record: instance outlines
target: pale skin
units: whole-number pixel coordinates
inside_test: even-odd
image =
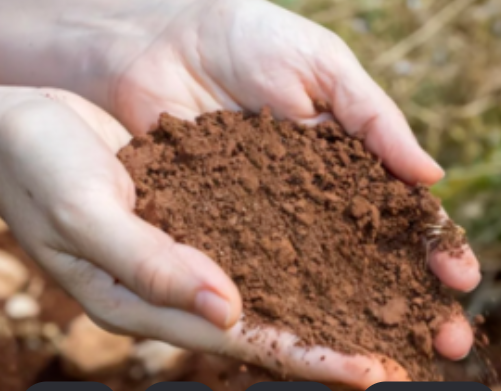
[[[190,120],[204,112],[223,109],[256,111],[268,104],[277,117],[312,123],[334,116],[351,134],[361,136],[369,149],[376,153],[393,173],[406,182],[432,184],[443,178],[443,170],[420,148],[399,109],[362,68],[341,38],[313,23],[262,0],[129,0],[91,1],[46,0],[42,8],[37,0],[0,1],[0,10],[0,118],[0,212],[28,253],[80,302],[96,322],[113,331],[158,339],[189,349],[211,353],[219,353],[275,369],[279,369],[310,380],[345,383],[361,389],[383,380],[406,380],[404,369],[384,366],[376,356],[345,356],[322,347],[306,351],[293,345],[294,337],[271,329],[259,331],[261,343],[249,344],[241,334],[241,298],[234,284],[215,263],[198,250],[179,244],[133,214],[135,195],[131,179],[114,155],[133,136],[150,130],[161,111]],[[479,264],[469,248],[459,260],[438,252],[430,256],[430,268],[447,286],[462,291],[472,291],[480,281]],[[434,342],[437,350],[450,359],[460,359],[469,352],[473,338],[468,322],[462,317],[444,323]],[[318,99],[328,102],[333,113],[318,116],[311,101]],[[271,341],[277,339],[279,347],[271,356],[266,355]]]

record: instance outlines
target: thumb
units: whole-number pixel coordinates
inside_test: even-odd
[[[393,101],[367,73],[360,64],[351,51],[340,39],[337,45],[341,45],[343,53],[336,60],[336,70],[333,75],[334,80],[330,83],[332,89],[328,93],[332,102],[333,113],[336,118],[350,134],[363,138],[366,146],[369,150],[381,158],[386,167],[398,177],[410,184],[421,183],[431,185],[443,178],[444,172],[439,166],[419,145],[402,113]]]
[[[104,269],[132,291],[151,303],[160,306],[173,307],[197,314],[219,327],[228,328],[238,320],[241,310],[241,301],[238,290],[231,280],[214,262],[201,252],[193,248],[177,243],[163,232],[142,220],[114,200],[102,200],[100,197],[97,208],[86,208],[84,212],[72,219],[79,223],[72,228],[65,227],[64,231],[67,240],[72,244],[79,258],[83,258]]]

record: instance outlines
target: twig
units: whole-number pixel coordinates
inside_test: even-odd
[[[416,31],[379,56],[374,63],[374,68],[376,71],[380,71],[402,58],[413,50],[426,42],[434,35],[442,29],[445,25],[449,23],[476,0],[456,0],[449,3],[443,8],[425,24]]]

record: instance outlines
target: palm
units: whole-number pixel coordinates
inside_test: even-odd
[[[115,88],[117,116],[135,133],[147,131],[161,111],[167,111],[176,116],[191,119],[204,112],[222,109],[242,109],[257,111],[265,105],[270,105],[276,115],[305,121],[317,117],[311,100],[318,99],[329,101],[331,92],[327,87],[334,84],[332,79],[335,75],[326,71],[329,66],[335,65],[334,59],[325,55],[323,64],[312,58],[321,48],[335,45],[335,51],[345,54],[347,48],[333,35],[316,25],[265,3],[243,1],[230,3],[221,1],[222,5],[205,7],[199,11],[204,14],[204,18],[195,18],[190,13],[185,19],[177,20],[174,34],[169,28],[120,77],[120,84]],[[266,8],[265,17],[255,18],[249,17],[249,12],[262,13],[262,7]]]

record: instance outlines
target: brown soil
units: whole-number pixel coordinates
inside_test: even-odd
[[[266,109],[259,116],[222,112],[203,115],[193,124],[162,114],[157,130],[146,136],[137,137],[118,154],[137,186],[137,213],[181,242],[192,245],[206,252],[234,279],[242,294],[246,319],[250,325],[270,325],[294,332],[306,346],[317,344],[347,353],[363,353],[376,352],[393,358],[406,368],[413,380],[436,380],[442,378],[436,368],[432,340],[436,328],[450,315],[462,309],[427,269],[427,251],[431,246],[456,251],[465,239],[459,230],[445,229],[440,236],[431,227],[439,224],[439,203],[424,186],[411,187],[394,178],[373,155],[366,151],[361,141],[347,136],[334,122],[327,122],[313,128],[273,119]]]

